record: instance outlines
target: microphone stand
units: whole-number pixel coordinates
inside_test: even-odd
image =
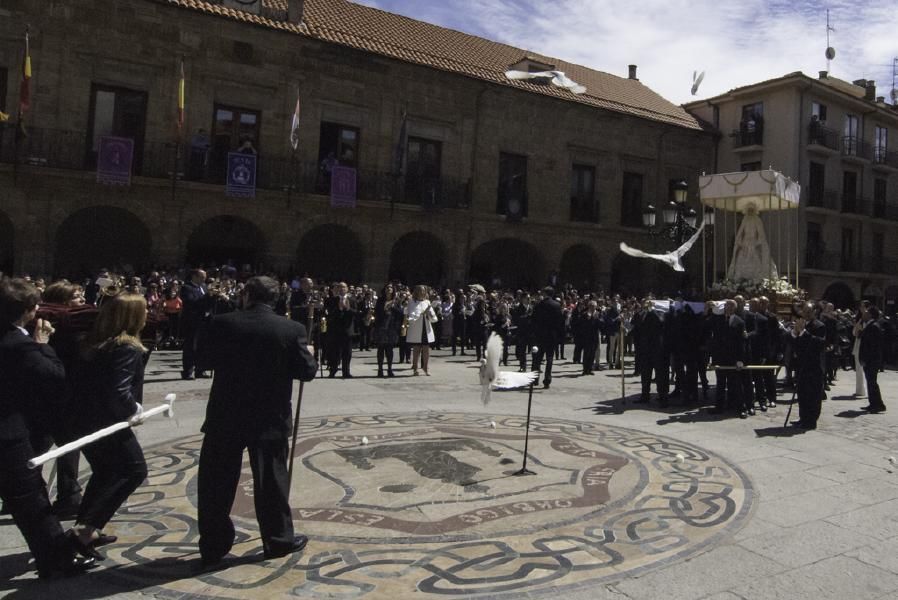
[[[527,464],[529,440],[529,428],[531,415],[532,401],[533,396],[534,382],[530,382],[528,394],[528,404],[525,431],[525,443],[522,468],[514,473],[512,474],[516,476],[537,475],[534,471],[528,469]],[[535,352],[531,357],[531,359],[535,359]]]

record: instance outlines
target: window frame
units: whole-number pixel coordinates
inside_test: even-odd
[[[439,203],[441,195],[443,145],[442,141],[418,136],[408,136],[406,143],[405,188],[405,200],[410,203],[422,205]],[[436,149],[435,173],[428,174],[426,168],[421,168],[425,163],[419,160],[414,162],[419,168],[412,170],[412,143],[418,144],[420,148],[418,153],[419,157],[426,155],[425,147],[432,147]],[[428,202],[427,191],[431,192],[430,202]]]
[[[590,164],[573,162],[571,166],[570,213],[569,216],[570,221],[576,222],[599,223],[599,214],[596,195],[596,166]],[[576,179],[577,184],[581,183],[581,178],[574,176],[580,172],[585,173],[590,181],[589,198],[579,196],[583,191],[578,184],[577,189],[577,195],[575,196],[574,184]],[[588,210],[583,209],[588,203]]]
[[[520,192],[521,196],[521,205],[520,218],[526,218],[529,213],[529,205],[527,181],[528,173],[528,155],[520,154],[510,152],[500,151],[499,156],[497,178],[497,196],[496,213],[508,217],[510,216],[508,212],[508,201],[512,196],[503,194],[504,187],[503,182],[503,164],[508,164],[509,161],[518,161],[523,167],[523,184]],[[517,218],[513,214],[511,218]]]
[[[143,118],[138,135],[134,135],[134,153],[132,159],[132,173],[138,176],[141,172],[146,135],[149,100],[149,95],[148,91],[119,86],[92,82],[90,89],[87,130],[85,137],[85,166],[88,170],[95,169],[97,164],[97,151],[95,146],[98,142],[95,138],[96,114],[96,104],[98,92],[110,92],[116,95],[113,106],[113,124],[115,124],[118,104],[118,94],[126,93],[141,97],[143,101]]]
[[[632,171],[624,171],[622,178],[621,205],[620,222],[621,226],[640,228],[642,227],[642,215],[645,192],[645,174],[640,172]],[[638,205],[634,208],[626,209],[631,203],[628,197],[628,188],[627,183],[628,179],[639,177],[638,197]],[[632,220],[627,218],[632,216]]]

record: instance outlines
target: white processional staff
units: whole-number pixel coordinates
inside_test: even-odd
[[[27,464],[28,468],[35,469],[49,461],[90,444],[119,431],[141,424],[147,419],[158,414],[164,414],[169,418],[173,418],[173,405],[176,399],[176,394],[172,393],[165,396],[165,403],[151,409],[142,412],[134,421],[130,420],[119,422],[102,429],[31,459]]]

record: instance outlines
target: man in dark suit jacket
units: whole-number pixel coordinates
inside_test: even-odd
[[[797,427],[805,429],[815,429],[820,415],[824,391],[825,375],[824,362],[826,338],[825,326],[816,317],[813,303],[806,303],[802,311],[802,316],[795,320],[795,327],[792,333],[794,354],[796,363],[796,393],[799,406],[799,420],[792,423]]]
[[[760,299],[752,298],[749,303],[750,310],[745,313],[746,328],[748,335],[748,357],[750,365],[766,365],[769,354],[770,338],[770,330],[766,313],[760,309]],[[762,411],[766,412],[768,396],[766,387],[765,370],[756,370],[748,372],[750,384],[747,386],[748,396],[749,414],[754,414],[753,404],[756,400]]]
[[[759,299],[759,312],[765,315],[767,322],[767,341],[765,361],[765,365],[777,365],[781,363],[783,353],[782,340],[782,333],[778,316],[773,312],[769,310],[769,299],[762,295]],[[776,389],[777,371],[770,369],[761,372],[764,383],[764,389],[768,407],[776,407]]]
[[[311,381],[318,367],[307,347],[306,329],[303,325],[276,315],[272,309],[278,294],[278,283],[269,277],[252,277],[246,284],[244,291],[245,310],[214,317],[200,338],[198,365],[215,370],[203,431],[205,435],[200,456],[198,482],[198,517],[200,536],[199,546],[204,565],[216,565],[230,550],[234,540],[234,528],[229,516],[239,478],[244,448],[248,449],[254,480],[254,497],[264,552],[267,558],[284,556],[305,546],[306,536],[295,536],[289,502],[289,480],[287,465],[292,418],[291,399],[294,379]]]
[[[533,363],[533,370],[539,371],[544,355],[546,362],[546,367],[543,379],[544,388],[549,388],[552,378],[552,366],[555,349],[564,336],[564,320],[559,302],[554,299],[554,289],[550,287],[543,288],[542,300],[534,306],[531,322],[532,335],[538,349],[534,356]]]
[[[734,300],[726,300],[724,318],[718,322],[718,326],[714,333],[713,354],[715,363],[719,366],[742,367],[746,358],[745,342],[746,338],[744,320],[736,314],[737,305]],[[737,409],[740,418],[747,418],[747,404],[751,400],[745,399],[742,372],[734,369],[721,369],[716,372],[717,381],[716,398],[716,413],[722,413],[727,407]]]
[[[650,397],[651,382],[655,378],[659,404],[664,408],[668,403],[669,374],[670,366],[670,337],[668,333],[673,322],[666,323],[654,309],[654,303],[650,300],[645,300],[642,320],[638,327],[638,339],[639,351],[642,355],[640,359],[641,395],[637,403],[649,403]],[[669,313],[665,318],[672,318]]]
[[[180,296],[183,304],[180,323],[183,340],[182,355],[182,378],[187,380],[194,379],[195,360],[197,344],[197,335],[201,326],[210,314],[214,301],[210,296],[205,284],[207,274],[203,271],[198,269],[190,272],[190,279],[181,287]],[[206,375],[200,369],[199,377]]]
[[[74,575],[90,565],[84,561],[74,559],[74,551],[51,508],[45,482],[39,469],[28,469],[27,462],[36,455],[30,441],[31,433],[37,423],[46,422],[61,411],[58,402],[66,397],[64,366],[47,343],[52,329],[39,319],[33,339],[23,328],[35,318],[40,293],[33,285],[21,279],[0,280],[0,496],[20,530],[35,560],[39,576],[43,578],[59,575]]]
[[[342,377],[351,379],[350,365],[352,357],[352,338],[355,332],[355,320],[357,312],[357,306],[354,298],[348,292],[347,283],[341,282],[333,286],[332,291],[333,295],[324,302],[324,310],[327,323],[327,346],[329,377],[334,378],[338,369],[342,367]]]
[[[877,307],[871,306],[864,312],[864,323],[860,339],[859,360],[862,365],[866,382],[869,400],[869,405],[863,408],[872,413],[880,413],[886,410],[877,381],[879,371],[883,365],[884,345],[884,335],[879,321],[880,313]]]

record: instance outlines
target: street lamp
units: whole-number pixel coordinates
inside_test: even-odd
[[[685,180],[681,180],[673,185],[674,200],[667,203],[661,210],[661,215],[663,226],[659,228],[654,228],[657,221],[656,208],[651,205],[647,206],[642,215],[643,224],[650,235],[666,237],[676,243],[679,248],[689,236],[694,234],[697,229],[698,213],[692,208],[687,206],[686,201],[688,193],[688,185]],[[704,214],[707,223],[708,212],[706,210]],[[710,221],[713,225],[713,213]]]

